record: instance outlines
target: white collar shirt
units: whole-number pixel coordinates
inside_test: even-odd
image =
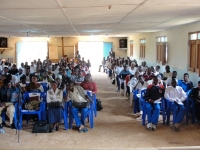
[[[178,86],[177,85],[175,89],[173,86],[168,86],[165,91],[165,93],[164,97],[171,102],[175,102],[175,100],[178,104],[183,105],[183,103],[182,103],[186,98],[186,94],[183,90],[182,87]]]

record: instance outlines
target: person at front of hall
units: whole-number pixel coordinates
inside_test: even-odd
[[[147,87],[147,89],[144,97],[147,102],[148,102],[147,105],[148,124],[146,125],[147,129],[152,130],[156,130],[156,126],[158,122],[160,110],[160,104],[162,99],[164,95],[164,86],[162,84],[158,84],[158,77],[154,76],[153,79],[153,83]]]
[[[115,59],[115,53],[111,47],[111,52],[110,50],[109,55],[111,59]]]

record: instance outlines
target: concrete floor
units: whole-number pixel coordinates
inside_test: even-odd
[[[129,104],[129,100],[125,98],[116,92],[117,87],[111,84],[111,80],[107,78],[106,74],[102,73],[93,74],[93,80],[97,83],[98,91],[97,97],[102,100],[103,110],[98,113],[98,117],[95,118],[95,125],[94,129],[89,129],[88,133],[78,133],[77,130],[63,130],[63,125],[61,125],[61,129],[57,132],[51,133],[43,133],[35,135],[31,133],[32,126],[30,122],[27,126],[24,122],[23,129],[20,133],[20,143],[17,142],[17,136],[15,130],[10,129],[5,127],[5,134],[0,134],[0,149],[68,149],[136,149],[151,149],[155,150],[160,149],[200,149],[200,126],[196,125],[185,125],[185,122],[183,123],[180,132],[175,132],[172,126],[163,126],[161,122],[158,125],[156,131],[148,131],[145,127],[141,125],[141,121],[136,119],[137,118],[133,115],[133,111]],[[88,127],[90,125],[87,123]]]

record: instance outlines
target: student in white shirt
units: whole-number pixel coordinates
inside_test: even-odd
[[[171,82],[173,78],[177,80],[176,81],[178,84],[178,80],[176,79],[177,75],[177,73],[178,72],[174,71],[172,72],[172,76],[167,78],[167,80],[165,82],[167,86],[171,86]]]
[[[63,110],[62,106],[63,96],[63,91],[58,89],[57,87],[57,83],[54,81],[52,81],[51,84],[51,90],[48,90],[47,93],[47,98],[48,114],[48,122],[51,124],[53,124],[52,131],[55,129],[57,132],[59,129],[59,123],[61,123],[63,116]],[[58,106],[50,105],[50,102],[52,105],[52,103],[56,104],[54,103],[60,104],[60,106],[56,105]]]
[[[184,116],[184,110],[185,110],[184,106],[183,101],[185,101],[186,97],[186,94],[183,89],[179,86],[177,86],[176,78],[175,80],[173,77],[171,84],[173,86],[169,86],[166,88],[164,97],[171,102],[173,102],[172,108],[173,106],[173,124],[175,131],[179,131],[180,124],[183,120]]]
[[[135,67],[135,62],[132,62],[131,65],[130,69],[129,67],[129,71],[133,76],[137,70],[137,67]]]
[[[170,67],[167,65],[165,68],[166,72],[163,73],[163,79],[161,80],[168,80],[166,79],[172,76],[172,73],[170,71]]]

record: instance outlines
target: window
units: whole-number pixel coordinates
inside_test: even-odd
[[[197,33],[189,33],[189,66],[188,70],[190,71],[199,73],[199,77],[200,75],[200,70],[199,72],[200,66],[200,58],[199,60],[200,56],[200,32],[195,32]]]
[[[163,65],[165,65],[167,63],[168,55],[168,50],[167,37],[165,36],[161,36],[163,37],[157,37],[156,40],[157,41],[156,46],[156,59],[157,63],[159,63]]]
[[[140,39],[140,59],[145,59],[145,55],[146,43],[146,39]]]

